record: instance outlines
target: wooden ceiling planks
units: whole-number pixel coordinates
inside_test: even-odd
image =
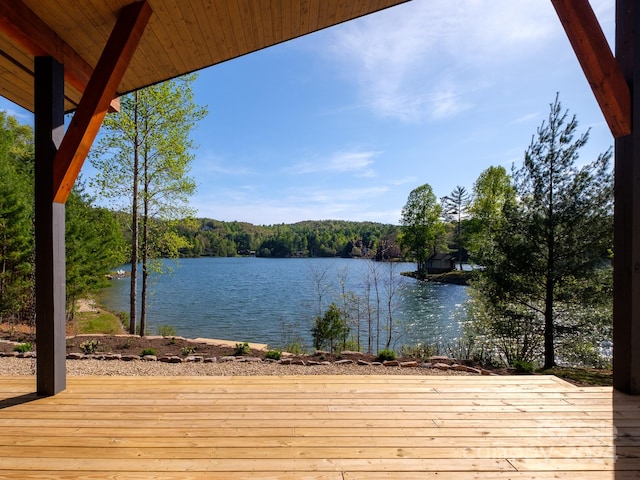
[[[370,13],[407,1],[401,0],[149,0],[153,14],[133,59],[117,91],[119,95],[149,85],[200,69]],[[0,13],[20,1],[28,7],[84,60],[91,68],[95,67],[122,8],[133,1],[128,0],[15,0],[11,2],[0,2]],[[0,80],[0,94],[29,110],[33,111],[33,53],[0,31]],[[66,85],[66,110],[76,109],[81,93],[76,86]]]

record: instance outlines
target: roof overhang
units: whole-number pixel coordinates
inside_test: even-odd
[[[408,0],[218,0],[214,2],[198,0],[148,0],[152,14],[133,57],[116,91],[119,95],[216,64],[365,15],[402,3]],[[131,4],[131,0],[14,0],[0,2],[0,95],[33,113],[34,61],[35,56],[52,56],[65,66],[65,111],[71,111],[77,108],[85,88],[124,7]]]

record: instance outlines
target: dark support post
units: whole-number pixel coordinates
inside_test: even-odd
[[[632,133],[615,141],[615,192],[614,229],[614,295],[613,314],[614,348],[613,380],[615,389],[632,394],[640,394],[640,5],[634,0],[616,0],[616,58],[630,88],[632,103]]]
[[[35,132],[35,210],[36,318],[37,382],[37,395],[48,396],[55,395],[66,388],[65,289],[65,204],[53,203],[53,161],[64,134],[64,75],[63,66],[51,57],[35,57],[35,105],[34,110]]]

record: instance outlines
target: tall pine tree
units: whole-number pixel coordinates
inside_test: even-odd
[[[558,327],[565,331],[576,330],[570,303],[579,301],[585,309],[590,301],[591,284],[599,271],[607,267],[609,250],[612,244],[612,192],[613,182],[610,164],[611,152],[607,151],[591,163],[578,167],[579,151],[588,141],[588,132],[576,137],[578,122],[563,109],[557,97],[550,109],[548,120],[541,125],[526,152],[523,165],[513,175],[517,201],[505,204],[503,226],[496,233],[492,256],[485,258],[485,269],[480,272],[482,295],[493,311],[495,318],[517,323],[527,322],[534,327],[523,331],[535,332],[538,324],[543,337],[544,367],[549,368],[556,364],[555,344]]]

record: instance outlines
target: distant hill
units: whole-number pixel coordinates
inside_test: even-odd
[[[180,221],[175,228],[177,233],[188,242],[189,247],[181,249],[181,254],[187,257],[252,255],[266,257],[356,257],[373,258],[377,257],[398,258],[401,253],[396,241],[400,230],[400,226],[370,222],[358,222],[338,220],[310,220],[291,224],[259,225],[243,222],[227,222],[206,218]]]

